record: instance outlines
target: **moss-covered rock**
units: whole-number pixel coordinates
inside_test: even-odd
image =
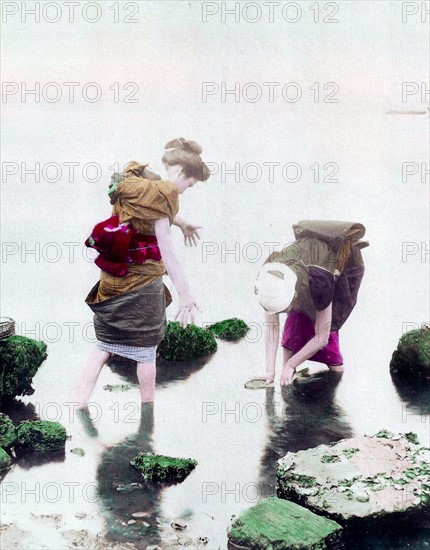
[[[186,478],[189,474],[197,465],[197,461],[189,458],[177,458],[161,455],[155,455],[151,453],[140,453],[130,462],[142,475],[145,480],[156,481],[179,482]]]
[[[215,338],[210,332],[201,328],[191,324],[184,328],[179,322],[168,322],[166,333],[158,348],[159,353],[162,358],[169,361],[179,361],[201,357],[208,355],[216,351],[217,345]]]
[[[12,398],[23,395],[30,395],[35,392],[31,385],[32,380],[38,369],[47,356],[46,351],[47,347],[44,342],[31,339],[21,336],[15,335],[0,341],[0,400],[6,398]]]
[[[240,339],[246,335],[250,328],[243,320],[236,318],[232,318],[219,322],[215,323],[207,327],[207,330],[219,338],[225,340],[231,341],[235,341]]]
[[[12,462],[11,459],[4,449],[0,447],[0,472],[4,470],[6,470],[10,468]]]
[[[11,419],[6,415],[0,412],[0,446],[4,449],[12,448],[16,441],[16,429]]]
[[[332,445],[323,445],[294,453],[290,452],[278,461],[277,475],[279,495],[309,508],[313,511],[352,529],[360,530],[383,525],[396,526],[401,519],[405,523],[425,518],[430,511],[430,466],[428,462],[428,448],[421,446],[415,433],[395,434],[383,429],[374,436],[358,436],[354,438],[340,440]]]
[[[17,428],[17,444],[22,448],[30,450],[43,451],[51,451],[64,449],[67,436],[66,430],[60,423],[51,421],[22,421]]]
[[[317,515],[306,509],[292,502],[274,497],[269,497],[246,511],[234,520],[229,531],[229,541],[237,547],[252,550],[296,550],[303,549],[312,550],[323,549],[336,542],[340,539],[342,527],[333,521]]]
[[[412,330],[402,335],[399,341],[397,348],[394,352],[390,364],[390,369],[393,374],[399,374],[412,377],[430,378],[430,326],[424,326],[419,329]]]

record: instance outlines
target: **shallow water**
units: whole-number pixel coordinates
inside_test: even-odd
[[[356,377],[350,368],[341,376],[316,367],[317,373],[307,382],[286,390],[244,390],[243,383],[253,372],[256,361],[252,359],[254,344],[243,341],[236,344],[220,343],[218,350],[206,364],[185,365],[163,364],[159,366],[157,397],[154,409],[138,410],[138,386],[121,393],[113,393],[101,389],[107,383],[136,382],[133,366],[127,363],[114,363],[105,370],[93,396],[95,404],[91,410],[92,422],[84,415],[73,415],[69,420],[67,407],[58,408],[59,399],[40,399],[42,386],[49,384],[56,366],[50,356],[35,380],[37,407],[12,406],[5,411],[15,420],[36,416],[38,406],[44,417],[62,421],[72,439],[67,444],[65,455],[47,457],[27,456],[19,461],[3,480],[2,513],[4,523],[17,521],[20,526],[31,529],[35,540],[39,529],[42,538],[47,525],[38,523],[31,514],[62,514],[65,527],[80,526],[75,513],[85,513],[95,518],[94,529],[107,530],[107,536],[118,542],[130,541],[143,550],[147,545],[170,540],[176,534],[169,524],[174,518],[184,518],[188,526],[185,534],[192,537],[207,536],[210,541],[207,549],[226,548],[226,529],[232,516],[266,496],[276,494],[276,460],[287,452],[310,448],[364,432],[372,433],[382,428],[416,432],[423,444],[428,436],[428,389],[394,386],[386,368],[379,370],[379,380],[373,375],[372,380],[385,386],[384,396],[376,402],[368,400],[370,369]],[[198,460],[198,467],[181,484],[168,486],[150,484],[131,492],[117,491],[116,485],[141,481],[140,475],[128,463],[142,450],[175,456],[189,456]],[[429,530],[413,528],[400,534],[376,533],[362,534],[362,540],[351,542],[350,548],[393,548],[424,547],[430,540]],[[137,511],[148,512],[145,521],[150,527],[122,525]],[[356,419],[351,396],[361,395],[361,412]],[[70,448],[82,447],[86,454],[82,457],[70,453]],[[362,415],[372,427],[363,429]],[[70,498],[70,483],[75,483],[74,496]],[[51,389],[60,392],[60,385],[50,383]],[[34,403],[36,399],[29,397],[22,400]]]

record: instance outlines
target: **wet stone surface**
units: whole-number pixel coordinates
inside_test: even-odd
[[[274,497],[270,497],[261,501],[255,506],[249,509],[234,520],[229,531],[229,548],[247,550],[297,550],[302,549],[313,550],[327,548],[333,548],[340,540],[342,528],[335,522],[311,512],[305,508],[291,502]]]
[[[376,436],[363,436],[342,440],[333,445],[321,445],[315,448],[288,454],[278,461],[278,483],[281,496],[298,502],[316,512],[337,521],[343,525],[351,525],[368,521],[386,521],[425,516],[430,510],[430,478],[429,449],[419,445],[415,434],[392,434],[386,430],[381,430]]]

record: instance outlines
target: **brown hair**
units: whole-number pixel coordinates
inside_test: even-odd
[[[209,168],[202,160],[200,156],[202,152],[202,148],[197,142],[190,140],[186,140],[183,138],[178,138],[168,142],[165,146],[165,152],[162,158],[162,162],[171,166],[180,165],[186,177],[193,177],[200,181],[205,181],[209,178],[210,174]]]

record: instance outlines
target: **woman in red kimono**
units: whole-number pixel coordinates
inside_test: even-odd
[[[102,269],[100,279],[87,296],[86,302],[93,311],[97,345],[85,367],[76,391],[78,407],[83,408],[88,402],[102,368],[113,353],[136,361],[141,398],[141,402],[153,402],[155,393],[156,361],[156,348],[164,336],[166,328],[165,308],[171,301],[170,293],[163,283],[162,276],[167,271],[179,296],[179,306],[176,318],[183,324],[194,321],[196,302],[180,263],[176,255],[171,234],[171,225],[176,224],[182,228],[186,240],[195,241],[197,227],[191,226],[177,217],[179,206],[179,196],[198,181],[206,181],[209,176],[209,170],[200,157],[202,149],[196,142],[179,138],[166,144],[162,161],[166,169],[168,180],[161,180],[149,172],[145,166],[135,162],[129,163],[124,172],[112,185],[109,193],[113,206],[112,217],[94,228],[93,233],[86,243],[101,252],[95,263]]]

